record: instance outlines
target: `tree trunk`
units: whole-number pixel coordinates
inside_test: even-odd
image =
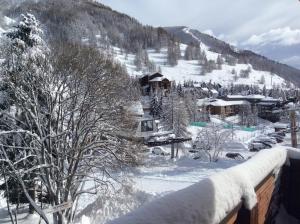
[[[174,143],[172,143],[171,146],[171,159],[175,158],[174,157],[175,152],[174,147]]]
[[[57,213],[53,213],[53,223],[56,224],[64,224],[64,220],[63,215],[61,212],[55,212]]]
[[[179,152],[178,145],[180,143],[177,143],[176,154],[176,158],[178,158],[178,150]]]
[[[34,180],[31,184],[30,188],[28,192],[33,201],[35,201],[36,197],[35,183]],[[29,203],[29,214],[33,214],[35,211],[35,209],[31,203]]]
[[[7,207],[8,211],[12,224],[14,224],[14,221],[12,213],[10,208],[9,201],[9,196],[10,198],[9,193],[9,191],[8,184],[5,173],[4,174],[4,179],[6,186],[7,197],[6,198]]]

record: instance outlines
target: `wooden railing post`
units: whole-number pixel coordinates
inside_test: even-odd
[[[255,188],[255,189],[257,196],[257,203],[255,207],[254,208],[250,210],[246,208],[245,207],[243,202],[242,202],[230,213],[227,216],[221,223],[222,224],[264,224],[266,220],[271,200],[273,192],[275,188],[275,179],[274,175],[270,174]]]
[[[295,110],[291,110],[290,113],[291,129],[291,135],[292,147],[297,148],[297,133],[296,130],[297,132],[296,128],[297,130],[296,117]]]

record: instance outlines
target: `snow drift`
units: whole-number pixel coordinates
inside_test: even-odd
[[[116,220],[109,223],[114,224],[178,224],[187,223],[192,224],[196,223],[209,224],[218,223],[224,219],[228,213],[234,209],[243,199],[245,205],[248,209],[252,209],[257,202],[255,188],[265,177],[271,173],[275,173],[280,169],[290,156],[293,158],[300,158],[300,151],[294,149],[292,150],[285,147],[278,147],[261,151],[252,158],[242,164],[236,166],[211,176],[187,188],[170,194],[162,198],[155,200],[148,204]]]

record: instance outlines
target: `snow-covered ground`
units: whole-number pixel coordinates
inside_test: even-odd
[[[231,136],[232,140],[228,144],[227,148],[222,153],[218,162],[210,162],[206,159],[193,160],[194,154],[188,152],[191,147],[191,143],[186,143],[179,149],[179,158],[174,160],[170,159],[170,156],[165,156],[155,155],[151,153],[151,147],[145,155],[145,159],[143,165],[132,169],[126,174],[128,178],[132,180],[132,189],[126,193],[122,190],[108,197],[103,197],[109,200],[116,200],[114,203],[106,201],[102,198],[99,204],[99,199],[95,198],[98,202],[94,203],[90,195],[82,199],[82,204],[91,204],[91,207],[98,207],[98,211],[93,213],[93,215],[89,215],[90,209],[83,209],[77,222],[81,224],[90,223],[105,223],[105,221],[120,215],[147,203],[154,199],[185,188],[190,186],[209,176],[236,165],[243,163],[246,160],[238,160],[230,159],[225,156],[227,152],[236,152],[241,154],[246,159],[253,156],[256,152],[249,152],[247,145],[252,139],[259,135],[273,130],[270,123],[262,120],[262,125],[258,127],[256,131],[250,132],[239,130],[234,130],[234,134]],[[222,125],[228,121],[235,123],[239,119],[236,117],[230,117],[223,121],[213,116],[213,122]],[[202,128],[190,126],[188,129],[193,139]],[[164,151],[170,152],[171,150],[169,146],[163,147]]]
[[[130,211],[156,198],[187,187],[198,182],[206,177],[243,162],[243,160],[236,160],[225,158],[226,152],[237,152],[243,155],[246,159],[256,153],[249,152],[247,148],[247,144],[258,135],[270,130],[272,128],[268,122],[259,126],[258,131],[250,132],[235,130],[232,136],[232,142],[240,143],[240,147],[236,147],[237,144],[232,144],[222,153],[218,162],[211,163],[206,160],[194,160],[192,154],[188,152],[191,146],[187,143],[184,147],[180,149],[180,156],[177,160],[172,160],[167,156],[161,156],[153,155],[150,151],[145,154],[145,159],[144,164],[136,168],[131,169],[128,173],[123,173],[133,182],[126,187],[99,193],[98,195],[87,195],[80,198],[79,205],[79,214],[77,222],[84,224],[95,223],[99,224],[104,223],[108,220]],[[158,53],[153,50],[148,50],[150,60],[154,61],[156,65],[161,67],[163,75],[172,80],[179,82],[187,81],[191,80],[201,82],[203,81],[208,82],[210,81],[227,85],[232,83],[247,84],[258,84],[262,76],[265,77],[267,88],[271,88],[271,78],[273,84],[281,84],[285,81],[277,75],[272,76],[267,72],[252,70],[248,79],[239,78],[236,82],[231,72],[233,68],[239,73],[241,69],[247,69],[249,65],[245,64],[238,64],[235,66],[223,65],[221,70],[215,70],[211,73],[201,76],[201,67],[197,61],[191,61],[179,60],[177,66],[171,67],[166,64],[167,58],[167,49],[164,48]],[[135,55],[131,54],[126,55],[121,53],[120,49],[114,47],[114,56],[122,63],[126,65],[129,74],[133,76],[144,74],[140,71],[137,71],[133,63]],[[0,223],[10,223],[6,208],[6,203],[2,195],[0,195]],[[37,215],[27,216],[25,210],[18,215],[20,224],[38,223],[39,219]],[[229,118],[223,121],[213,116],[212,121],[220,124],[228,122],[235,123],[238,118]],[[202,50],[205,49],[208,59],[216,60],[218,54],[211,52],[203,45],[201,45]],[[188,127],[193,139],[194,139],[201,128],[197,127]],[[14,22],[8,18],[4,18],[3,23],[5,26],[0,29],[0,33],[4,31],[9,24]],[[186,45],[181,44],[181,51],[183,56]],[[170,147],[164,147],[165,151],[170,151]]]
[[[234,66],[223,64],[221,70],[213,70],[212,72],[205,75],[200,75],[202,67],[197,60],[192,60],[188,61],[182,59],[178,60],[178,65],[172,67],[167,64],[167,48],[162,48],[159,53],[151,49],[148,50],[149,59],[155,63],[157,67],[160,67],[163,75],[169,79],[178,83],[183,83],[184,81],[205,82],[212,82],[219,83],[223,85],[228,86],[232,84],[239,84],[258,85],[262,89],[264,85],[259,83],[263,75],[265,82],[266,88],[270,89],[273,85],[277,85],[281,86],[284,82],[284,79],[276,75],[272,75],[268,72],[260,71],[252,69],[250,75],[249,73],[249,78],[239,78],[236,80],[234,80],[234,75],[231,73],[234,68],[238,75],[241,70],[246,70],[247,68],[252,66],[248,64],[237,64]],[[134,62],[135,54],[128,54],[127,56],[118,48],[114,47],[113,50],[115,58],[125,65],[128,71],[131,76],[139,76],[144,75],[147,71],[136,71],[136,66],[135,68]],[[207,56],[207,59],[216,61],[219,54],[209,51],[205,45],[201,44],[201,49],[205,51]],[[181,43],[180,47],[182,56],[184,55],[184,52],[187,45]]]
[[[151,147],[145,154],[145,159],[142,165],[117,175],[124,175],[129,182],[123,188],[116,184],[114,190],[110,189],[104,192],[100,192],[96,195],[83,195],[80,199],[78,205],[78,210],[79,214],[76,223],[83,224],[95,223],[100,224],[133,210],[153,200],[154,199],[190,186],[209,176],[236,165],[243,163],[245,160],[238,160],[226,158],[226,153],[231,152],[237,152],[244,156],[245,159],[252,157],[255,153],[248,151],[247,145],[252,139],[261,134],[272,130],[271,123],[261,120],[262,125],[258,126],[256,131],[250,132],[239,130],[234,130],[230,141],[217,162],[209,162],[208,159],[203,159],[193,160],[194,154],[190,153],[191,146],[190,142],[185,143],[183,147],[180,147],[178,159],[173,160],[168,156],[155,155],[151,153]],[[6,210],[6,204],[2,196],[0,196],[0,223],[10,222]],[[231,117],[221,120],[214,116],[211,121],[220,125],[224,125],[228,122],[234,123],[238,121],[238,117]],[[18,222],[23,224],[34,223],[40,218],[37,216],[29,216],[24,219],[25,213],[18,216],[22,219]],[[188,130],[191,134],[191,138],[195,139],[198,132],[203,128],[197,127],[189,126]],[[165,151],[170,152],[171,148],[169,146],[163,147]]]

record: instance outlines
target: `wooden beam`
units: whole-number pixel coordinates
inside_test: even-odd
[[[291,130],[291,141],[292,147],[297,148],[297,135],[296,128],[297,130],[296,117],[295,110],[291,110],[290,113]]]

